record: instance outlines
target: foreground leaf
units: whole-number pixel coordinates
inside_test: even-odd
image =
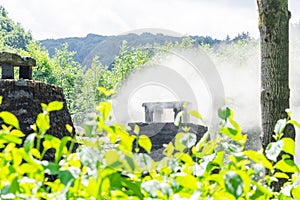
[[[63,102],[55,101],[51,102],[50,102],[47,107],[47,111],[49,112],[61,110],[63,107]]]
[[[152,143],[149,137],[145,135],[141,135],[138,139],[138,144],[148,152],[146,153],[150,153],[150,152],[152,148]]]
[[[291,173],[300,172],[298,167],[294,162],[293,160],[289,159],[284,159],[280,160],[280,161],[276,163],[275,168],[281,170],[282,172]]]
[[[224,177],[225,181],[225,187],[227,191],[228,192],[233,195],[237,198],[241,196],[243,194],[243,190],[244,184],[242,179],[239,174],[234,171],[230,171],[226,173]]]
[[[14,114],[11,113],[6,111],[2,111],[1,113],[0,111],[0,117],[3,119],[4,123],[5,123],[14,127],[18,129],[20,129],[19,122],[17,118]]]

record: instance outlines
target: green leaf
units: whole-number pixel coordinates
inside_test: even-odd
[[[244,184],[242,179],[240,175],[234,171],[230,171],[226,173],[224,177],[225,183],[225,187],[227,191],[228,192],[233,195],[237,198],[238,198],[243,194],[243,190]]]
[[[44,137],[45,140],[43,141],[43,145],[45,148],[44,150],[46,150],[46,148],[50,148],[54,148],[56,152],[55,154],[56,158],[58,156],[56,155],[59,150],[59,149],[61,145],[61,140],[58,138],[54,136],[50,135],[47,135],[47,133]]]
[[[286,179],[289,179],[289,176],[285,173],[280,172],[276,172],[274,175],[274,177],[284,179],[282,178]]]
[[[218,151],[216,154],[215,159],[214,157],[213,163],[214,163],[220,166],[223,166],[223,164],[225,153],[224,151]]]
[[[55,158],[55,163],[58,163],[60,160],[64,152],[64,150],[67,151],[67,147],[66,145],[68,141],[72,140],[72,138],[68,136],[63,137],[60,141],[61,141],[58,150],[56,147]]]
[[[34,158],[28,153],[25,150],[24,148],[24,150],[20,152],[23,158],[27,163],[23,163],[26,164],[27,164],[31,166],[36,170],[40,170],[41,171],[43,170],[43,166],[41,165],[39,161]]]
[[[43,111],[47,111],[47,107],[48,105],[44,103],[41,103],[41,106]]]
[[[0,140],[3,140],[7,142],[5,143],[9,143],[22,144],[22,139],[20,139],[20,138],[13,135],[7,134],[0,134]]]
[[[300,186],[298,186],[292,189],[292,195],[294,199],[300,199]]]
[[[182,143],[181,140],[182,136],[183,138],[184,133],[182,132],[178,133],[175,137],[175,149],[181,152],[186,148]]]
[[[12,148],[13,159],[14,165],[19,166],[22,162],[22,157],[20,153],[19,149],[14,148],[13,150]]]
[[[265,187],[264,187],[258,182],[252,180],[251,183],[252,184],[255,186],[256,186],[257,189],[255,193],[252,197],[255,199],[257,199],[259,197],[264,197],[259,199],[269,199],[270,196],[271,198],[272,194],[269,189],[268,189]]]
[[[96,181],[94,177],[92,176],[91,176],[88,182],[88,184],[86,188],[86,192],[87,191],[89,195],[96,197],[98,193],[99,187],[99,183],[97,182]]]
[[[299,168],[298,167],[294,162],[293,160],[289,159],[285,159],[283,160],[284,159],[280,160],[280,161],[276,163],[275,168],[281,170],[282,172],[291,173],[299,172]]]
[[[197,139],[195,134],[193,133],[184,133],[180,132],[182,133],[178,133],[175,138],[175,147],[178,151],[182,152],[184,149],[189,148],[190,148],[196,144]]]
[[[38,128],[40,134],[42,134],[46,133],[47,130],[50,129],[50,118],[48,114],[45,114],[41,113],[39,114],[38,114],[36,122],[36,124]]]
[[[16,175],[15,179],[14,177],[10,184],[10,190],[9,188],[10,192],[11,193],[16,194],[19,189],[18,177]]]
[[[217,146],[218,142],[217,138],[216,140],[212,140],[207,142],[207,143],[204,144],[203,148],[200,153],[199,157],[201,157],[212,154],[215,150]]]
[[[137,135],[139,135],[140,131],[140,127],[137,125],[135,125],[134,128],[134,133]]]
[[[43,161],[42,164],[43,165],[45,170],[44,170],[46,174],[52,175],[56,175],[59,174],[59,170],[60,168],[59,164],[51,162],[45,161]]]
[[[283,151],[291,155],[294,155],[295,153],[295,141],[291,138],[283,138],[282,141],[284,142]]]
[[[104,120],[106,120],[108,117],[111,110],[111,104],[108,102],[100,102],[99,107],[98,105],[97,109],[102,115]]]
[[[232,195],[224,191],[218,191],[214,193],[213,199],[216,200],[236,200],[236,198]]]
[[[128,195],[120,190],[112,190],[111,193],[112,196],[110,197],[113,199],[127,199],[128,197]]]
[[[65,126],[68,132],[71,133],[73,132],[73,128],[70,124],[66,124]]]
[[[266,168],[272,171],[273,167],[272,164],[265,156],[261,151],[257,152],[252,150],[247,150],[249,151],[244,151],[244,155],[246,156],[253,161],[258,164],[261,164],[262,165]]]
[[[269,143],[265,151],[266,153],[267,158],[275,162],[277,161],[277,158],[281,152],[283,148],[284,144],[284,143],[281,139],[280,141]]]
[[[194,117],[200,119],[198,120],[203,120],[203,119],[202,115],[198,112],[194,110],[190,110],[189,113],[190,115]]]
[[[227,120],[231,114],[231,110],[227,107],[224,109],[218,109],[218,116],[222,119],[226,121],[227,121]]]
[[[120,162],[120,157],[117,151],[113,150],[109,150],[111,151],[106,152],[104,158],[105,156],[106,165],[114,168],[115,167],[117,168],[121,166],[122,164],[121,160]]]
[[[75,179],[70,171],[64,170],[65,171],[60,171],[58,175],[59,175],[59,178],[62,184],[63,183],[65,185],[66,185],[70,182],[73,182]]]
[[[33,156],[38,159],[41,159],[41,155],[40,151],[35,148],[32,148],[30,152],[32,155]]]
[[[19,122],[17,118],[14,114],[11,113],[6,111],[2,111],[1,113],[0,111],[0,117],[3,119],[4,123],[5,123],[14,127],[18,129],[20,129]]]
[[[292,120],[290,120],[287,122],[293,125],[298,127],[299,129],[300,127],[300,123],[296,122],[298,121]]]
[[[239,135],[242,135],[242,130],[238,123],[237,122],[233,120],[233,114],[231,114],[229,118],[229,120],[233,127],[235,128]]]
[[[193,165],[194,163],[194,162],[191,156],[185,153],[176,153],[174,157],[183,162],[184,163],[188,164],[189,165]]]
[[[134,157],[132,152],[128,151],[123,151],[122,163],[125,169],[129,172],[133,172],[136,168],[136,163],[137,161]]]
[[[101,91],[104,95],[108,97],[115,93],[115,90],[111,89],[113,90],[108,90],[108,91],[103,87],[98,87],[97,89]]]
[[[247,137],[247,135],[243,135],[241,131],[227,127],[224,127],[220,129],[220,133],[223,134],[227,135],[228,136],[237,142],[242,145],[246,143]]]
[[[11,135],[18,137],[24,137],[25,135],[22,131],[15,129],[11,131],[10,134]]]
[[[152,148],[152,143],[149,137],[145,135],[140,135],[142,136],[138,137],[138,144],[142,147],[143,147],[149,154]]]
[[[30,149],[32,149],[34,145],[35,134],[33,133],[29,135],[28,135],[25,140],[24,145],[24,149],[26,153],[29,153],[30,151]]]
[[[133,142],[135,140],[136,136],[134,135],[129,135],[127,132],[120,130],[118,132],[120,139],[119,148],[124,151],[130,151],[132,150]],[[110,135],[116,136],[115,132]]]
[[[169,143],[165,148],[163,152],[165,156],[170,157],[171,157],[175,149],[175,148],[172,142],[169,142]]]
[[[176,182],[177,182],[182,186],[185,188],[192,189],[190,190],[194,191],[198,189],[197,179],[194,176],[190,175],[187,175],[183,176],[178,176],[175,178]]]
[[[63,102],[55,101],[51,102],[50,102],[47,107],[46,110],[49,112],[53,111],[57,111],[63,109]]]

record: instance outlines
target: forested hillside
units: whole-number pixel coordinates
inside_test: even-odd
[[[148,45],[165,45],[168,43],[180,43],[183,38],[170,36],[161,34],[143,33],[139,35],[131,33],[131,34],[122,35],[116,36],[105,36],[93,34],[89,34],[85,37],[82,38],[78,37],[74,38],[54,39],[49,39],[40,41],[43,47],[45,47],[48,51],[50,56],[53,56],[55,53],[55,49],[60,48],[62,44],[67,43],[68,45],[68,50],[71,51],[77,52],[75,56],[74,55],[74,60],[80,63],[81,65],[90,67],[93,59],[95,56],[99,56],[99,61],[104,65],[110,65],[113,61],[120,51],[120,47],[123,40],[127,41],[127,48],[137,48],[142,47]],[[190,38],[194,40],[194,45],[208,45],[213,46],[225,41],[227,42],[231,41],[235,41],[249,37],[249,34],[243,33],[236,37],[232,40],[228,39],[223,41],[222,40],[214,39],[209,36],[190,36]]]

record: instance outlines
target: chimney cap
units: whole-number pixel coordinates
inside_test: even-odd
[[[30,57],[23,57],[17,54],[8,52],[0,52],[0,65],[5,64],[9,64],[13,66],[28,67],[32,67],[36,66],[36,60]]]

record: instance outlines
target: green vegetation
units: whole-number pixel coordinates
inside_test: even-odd
[[[0,154],[0,199],[7,199],[163,199],[294,199],[300,199],[299,168],[290,158],[294,153],[295,141],[283,137],[283,130],[287,124],[300,125],[289,118],[278,121],[275,128],[275,142],[270,143],[264,155],[264,151],[243,150],[247,137],[242,132],[241,128],[234,119],[232,110],[228,108],[218,111],[223,124],[219,130],[221,136],[214,140],[208,140],[209,133],[206,133],[200,141],[196,142],[196,135],[189,133],[189,128],[183,127],[184,132],[178,133],[173,143],[166,144],[164,152],[165,157],[159,162],[153,161],[147,154],[139,153],[141,148],[150,153],[152,145],[148,137],[139,132],[138,126],[135,130],[135,135],[129,135],[121,124],[107,125],[111,105],[107,102],[102,102],[96,107],[99,114],[94,119],[94,123],[86,127],[86,134],[74,138],[66,137],[59,139],[46,133],[50,127],[49,112],[62,109],[62,102],[53,102],[48,105],[42,104],[43,112],[37,116],[37,122],[33,125],[35,132],[27,136],[21,148],[17,146],[22,143],[24,135],[19,129],[18,121],[15,116],[7,112],[1,112],[0,116],[7,125],[1,130],[0,139],[0,146],[2,150]],[[279,179],[289,179],[281,191],[275,193],[272,189],[272,183]],[[44,153],[51,148],[55,149],[54,161],[43,160]],[[81,144],[75,153],[70,150],[76,141]],[[139,145],[133,149],[133,142],[136,138]],[[102,88],[102,92],[107,95],[113,93]],[[66,145],[68,141],[72,141],[70,147]],[[264,175],[264,169],[268,169],[268,174]],[[42,145],[43,151],[38,151]],[[293,174],[290,179],[288,174]],[[109,141],[102,139],[106,137]],[[49,177],[55,180],[50,181]]]
[[[219,58],[227,58],[227,56],[232,50],[231,46],[236,46],[234,49],[246,49],[242,52],[248,52],[250,48],[256,47],[243,44],[257,43],[246,34],[242,34],[231,40],[223,41],[225,45],[216,46],[222,42],[208,37],[198,37],[198,36],[178,38],[159,34],[155,35],[148,33],[144,33],[139,36],[135,34],[130,34],[122,36],[111,36],[111,38],[106,38],[109,36],[99,36],[90,34],[85,38],[70,38],[55,40],[48,40],[40,42],[29,40],[22,40],[23,46],[18,46],[18,41],[14,41],[13,45],[8,45],[5,38],[8,34],[7,29],[1,29],[4,37],[0,37],[0,50],[13,51],[25,56],[31,56],[37,60],[37,67],[33,71],[33,79],[62,87],[74,122],[78,125],[82,125],[87,113],[91,112],[100,100],[104,100],[107,98],[97,91],[99,86],[109,89],[118,89],[123,81],[128,77],[133,70],[150,61],[154,55],[158,53],[158,49],[165,51],[173,47],[182,48],[204,48],[212,57]],[[2,18],[0,18],[0,23],[5,24],[9,23],[11,27],[17,27],[24,32],[10,32],[11,37],[18,37],[18,34],[22,34],[22,38],[29,38],[27,33],[22,29],[20,25],[12,22],[4,8],[1,7]],[[246,59],[247,55],[243,53],[239,51],[235,50],[236,56],[240,56],[239,60]],[[81,64],[85,59],[90,64],[86,66]],[[48,50],[43,47],[48,47]]]
[[[74,60],[78,62],[82,65],[84,65],[88,68],[90,67],[94,58],[98,57],[99,61],[104,65],[109,65],[113,62],[115,57],[119,55],[123,41],[127,41],[127,46],[129,49],[134,48],[138,48],[146,46],[163,46],[169,43],[175,44],[176,43],[182,43],[183,37],[174,37],[161,34],[144,33],[140,35],[135,34],[131,33],[131,34],[115,36],[105,36],[90,34],[83,38],[75,38],[53,39],[49,39],[40,41],[41,45],[48,50],[50,57],[55,56],[56,50],[54,49],[60,48],[62,44],[67,43],[69,51],[75,51]],[[250,39],[249,33],[243,33],[238,35],[232,39],[224,40],[224,41],[212,38],[208,36],[189,36],[194,42],[194,46],[204,45],[208,45],[211,47],[216,47],[224,42],[229,43],[234,43],[240,40],[245,40]]]
[[[174,38],[160,35],[153,41],[154,34],[144,33],[140,38],[133,34],[122,37],[113,36],[109,43],[102,42],[107,38],[103,36],[89,35],[84,39],[78,38],[71,38],[64,40],[56,40],[42,41],[43,46],[39,42],[33,41],[30,33],[25,32],[23,28],[10,20],[4,8],[0,6],[0,51],[13,51],[25,56],[31,56],[37,60],[37,67],[33,72],[33,79],[62,87],[75,124],[82,125],[87,113],[94,112],[98,114],[85,127],[85,135],[80,134],[75,138],[66,137],[59,139],[46,134],[49,127],[49,112],[61,109],[61,102],[55,102],[42,106],[43,110],[33,127],[35,132],[26,137],[19,129],[18,120],[9,112],[0,112],[0,117],[5,123],[0,131],[0,199],[155,199],[300,199],[300,185],[299,168],[293,161],[295,143],[292,139],[284,138],[283,129],[290,124],[300,127],[298,123],[292,120],[289,112],[287,119],[279,120],[275,128],[274,142],[270,143],[264,151],[245,150],[246,136],[242,134],[242,129],[234,119],[232,110],[228,108],[218,111],[221,119],[219,130],[220,137],[210,141],[208,132],[200,141],[196,141],[195,135],[189,132],[188,128],[183,127],[184,132],[178,133],[174,143],[165,144],[164,157],[159,163],[154,161],[146,154],[140,153],[141,148],[149,152],[152,146],[151,141],[136,128],[135,135],[130,135],[122,124],[107,125],[110,117],[111,104],[106,101],[110,96],[134,70],[148,63],[158,52],[158,47],[164,52],[173,47],[186,48],[203,48],[215,61],[243,67],[258,49],[258,42],[245,33],[239,35],[235,38],[222,41],[206,37],[194,37]],[[55,158],[52,162],[44,160],[45,151],[55,148]],[[273,184],[280,179],[288,180],[280,191],[274,191]],[[81,143],[76,152],[71,152],[72,146],[76,142]],[[292,26],[292,32],[300,32],[299,23]],[[299,45],[295,45],[293,53],[299,52]],[[43,47],[48,42],[49,52]],[[136,138],[138,146],[132,146]],[[123,42],[131,37],[131,42]],[[71,147],[65,144],[71,141]],[[201,116],[193,112],[193,116]],[[44,150],[40,152],[41,146]],[[70,126],[66,125],[70,131]]]
[[[17,23],[17,24],[13,22],[9,17],[8,19],[8,14],[4,7],[3,8],[0,4],[0,47],[7,46],[11,48],[18,48],[25,49],[28,44],[32,41],[32,36],[30,32],[25,32],[25,31],[21,26],[21,25]]]

